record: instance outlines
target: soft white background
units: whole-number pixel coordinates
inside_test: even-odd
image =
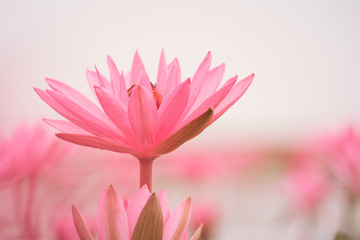
[[[33,91],[32,86],[45,88],[45,76],[60,80],[85,93],[90,94],[85,78],[85,69],[96,65],[103,74],[107,75],[106,54],[111,55],[121,70],[129,71],[134,52],[138,48],[150,77],[155,78],[161,48],[165,49],[168,61],[177,56],[180,60],[183,78],[192,76],[207,51],[213,52],[213,66],[226,62],[226,79],[238,73],[241,78],[255,72],[255,81],[240,101],[202,135],[197,141],[223,143],[229,138],[245,141],[275,141],[294,140],[309,135],[320,128],[337,127],[349,122],[357,123],[360,119],[359,95],[360,85],[359,73],[360,55],[360,5],[358,1],[179,1],[1,1],[0,16],[0,103],[1,111],[0,124],[8,131],[25,118],[30,119],[45,117],[59,118],[55,112],[43,103]]]

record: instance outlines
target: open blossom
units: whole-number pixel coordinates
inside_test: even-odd
[[[52,90],[45,90],[35,89],[38,95],[55,110],[69,121],[55,120],[44,120],[49,124],[61,131],[57,136],[67,141],[86,146],[124,153],[129,153],[140,159],[153,159],[163,154],[173,151],[185,142],[193,138],[217,119],[241,97],[252,82],[253,74],[238,82],[236,76],[228,80],[223,86],[219,88],[224,72],[224,63],[210,70],[211,56],[209,52],[191,79],[181,81],[181,75],[179,63],[177,58],[167,65],[163,51],[161,54],[156,84],[151,83],[138,53],[136,52],[133,61],[131,71],[126,74],[120,73],[111,58],[107,56],[107,61],[110,74],[110,81],[97,71],[87,71],[86,76],[91,89],[101,107],[91,101],[79,92],[72,88],[58,81],[51,79],[45,79]]]
[[[133,198],[123,201],[118,195],[112,185],[103,193],[98,202],[97,221],[96,229],[99,240],[111,239],[118,240],[141,239],[154,240],[187,239],[187,228],[189,223],[191,212],[191,201],[189,197],[182,203],[170,214],[169,206],[166,194],[164,190],[157,194],[150,192],[145,184],[136,194]],[[73,205],[73,216],[76,229],[80,238],[89,240],[94,239],[87,227],[76,207]],[[200,239],[202,226],[196,232],[192,238],[194,240]]]

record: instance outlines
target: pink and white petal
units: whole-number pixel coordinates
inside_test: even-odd
[[[92,71],[88,69],[86,71],[86,76],[88,84],[94,96],[96,96],[93,87],[95,86],[99,86],[104,85],[107,90],[112,91],[112,86],[110,82],[105,76],[101,75],[100,74],[103,83],[102,85],[99,81],[99,77],[97,72],[96,71]]]
[[[125,139],[120,135],[121,133],[112,122],[111,122],[103,111],[101,115],[94,115],[93,113],[89,112],[84,108],[62,94],[58,92],[48,90],[47,93],[77,118],[88,126],[87,132],[90,128],[93,134],[103,136],[112,139],[121,139],[119,140]]]
[[[129,240],[129,234],[128,221],[125,209],[122,200],[116,192],[113,186],[109,186],[107,190],[103,193],[99,200],[98,204],[97,219],[97,229],[99,240],[115,239],[120,240]]]
[[[232,106],[245,92],[248,88],[252,82],[255,74],[251,74],[251,75],[245,78],[239,82],[235,84],[235,85],[231,90],[227,96],[225,98],[219,105],[214,113],[214,116],[210,124],[214,122]]]
[[[112,87],[113,89],[114,95],[119,97],[122,102],[126,105],[127,105],[128,101],[128,96],[127,89],[123,72],[120,74],[114,62],[110,57],[111,56],[107,56],[107,62],[111,78]]]
[[[62,105],[56,101],[53,97],[48,94],[48,92],[38,89],[34,88],[37,93],[40,97],[42,99],[51,107],[57,112],[64,117],[79,127],[90,133],[94,134],[95,135],[101,135],[101,132],[98,131],[98,129],[93,127],[93,126],[88,124],[88,122],[82,120],[77,117]]]
[[[52,108],[61,115],[66,118],[72,121],[71,119],[76,119],[79,121],[76,117],[60,104],[45,91],[37,88],[34,88],[35,91],[41,99],[45,102]]]
[[[188,226],[191,214],[191,198],[187,198],[183,203],[178,206],[170,216],[164,228],[163,236],[163,240],[167,240],[178,239],[183,235]]]
[[[179,121],[182,121],[181,117],[187,105],[188,100],[190,92],[190,79],[180,84],[163,99],[163,101],[158,110],[158,127],[157,125],[158,132],[157,137],[157,141],[161,141],[165,139],[173,129]]]
[[[165,94],[163,95],[164,97],[181,82],[181,71],[179,63],[177,58],[176,58],[169,64],[168,69],[168,77],[167,81],[166,90]]]
[[[133,91],[130,96],[128,107],[128,117],[138,145],[142,150],[146,150],[152,146],[154,142],[155,138],[155,132],[157,121],[157,107],[153,98],[152,93],[143,87],[138,85]]]
[[[128,71],[125,75],[125,81],[127,88],[128,89],[132,87],[133,85],[132,86],[130,82],[131,80],[130,79],[131,75],[131,71]]]
[[[163,154],[168,153],[174,150],[180,146],[187,141],[195,137],[203,131],[209,124],[213,116],[213,110],[211,107],[210,109],[183,127],[170,136],[165,140],[160,143],[151,150],[151,155],[157,157]]]
[[[148,91],[152,92],[152,86],[149,78],[147,74],[145,73],[144,73],[141,78],[141,80],[140,85],[147,89]]]
[[[121,86],[120,79],[120,74],[114,62],[110,56],[108,54],[107,59],[107,63],[110,75],[111,84],[113,92],[113,94],[119,97],[120,97]]]
[[[204,82],[207,77],[209,70],[211,62],[212,56],[211,57],[211,52],[208,52],[208,53],[204,59],[195,73],[192,79],[191,86],[191,93],[189,103],[189,105],[193,106],[191,105],[194,103],[198,96],[201,89],[204,85]]]
[[[63,120],[43,119],[44,122],[58,130],[65,133],[82,134],[87,134],[89,133],[71,122],[64,120]]]
[[[139,55],[137,49],[136,52],[134,56],[131,70],[130,81],[130,87],[136,84],[140,84],[142,76],[142,75],[146,73],[145,68],[141,59]]]
[[[85,222],[82,217],[75,205],[72,205],[72,212],[74,224],[80,240],[93,240],[93,237],[92,237],[90,232],[87,227]]]
[[[99,84],[100,87],[106,88],[105,84],[105,80],[104,82],[103,78],[97,68],[95,64],[94,68],[95,66],[95,70]],[[112,86],[111,87],[112,89]]]
[[[63,140],[76,144],[89,147],[96,148],[104,150],[108,150],[116,152],[125,153],[135,154],[135,150],[131,147],[124,144],[120,142],[116,142],[99,137],[95,136],[87,135],[74,134],[62,133],[57,133],[56,136]]]
[[[65,96],[84,108],[89,112],[96,116],[104,116],[104,114],[98,106],[92,102],[85,96],[76,90],[70,87],[65,84],[55,80],[51,79],[46,79],[47,82],[50,87],[56,91],[61,93]]]
[[[124,86],[123,90],[121,90],[121,93],[120,98],[125,105],[127,105],[129,100],[129,97],[128,92],[126,86],[126,80],[124,76],[123,71],[120,76],[121,87],[122,86]]]
[[[57,92],[63,93],[64,96],[69,99],[73,102],[80,106],[88,112],[95,116],[96,116],[106,123],[107,125],[111,125],[111,123],[104,113],[97,105],[92,102],[85,96],[76,90],[58,81],[50,79],[46,79],[47,83]]]
[[[170,215],[170,209],[168,199],[165,191],[164,189],[160,191],[157,196],[158,196],[160,204],[162,211],[163,219],[164,227]]]
[[[128,220],[129,229],[130,237],[131,238],[135,228],[136,224],[144,206],[145,206],[151,195],[146,185],[145,185],[129,200],[128,201],[128,205],[126,209]]]
[[[111,93],[105,89],[98,87],[94,87],[96,94],[101,105],[103,109],[107,115],[111,120],[119,129],[126,138],[124,140],[127,145],[132,145],[134,140],[133,136],[133,132],[130,125],[128,118],[127,108],[120,99],[116,97]]]
[[[125,82],[124,74],[122,73],[120,74],[114,62],[109,55],[106,59],[107,62],[110,74],[111,83],[114,95],[120,98],[120,99],[123,103],[127,104],[128,98],[127,90]]]
[[[164,53],[164,49],[162,49],[159,62],[157,78],[156,86],[159,93],[163,96],[165,96],[167,83],[168,70],[167,70],[165,54]]]
[[[237,77],[235,77],[230,79],[225,83],[223,87],[219,89],[219,90],[209,97],[199,106],[194,110],[190,110],[189,114],[182,123],[180,127],[184,126],[185,125],[191,121],[211,107],[215,110],[214,111],[215,113],[216,109],[221,102],[227,95],[230,91],[234,85],[237,79]]]
[[[213,93],[214,93],[219,86],[224,74],[225,68],[225,64],[221,64],[210,71],[209,72],[203,84],[205,84],[204,85],[199,93],[199,97],[198,95],[196,102],[193,104],[196,106],[207,98]]]

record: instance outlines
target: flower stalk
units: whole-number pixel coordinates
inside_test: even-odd
[[[153,160],[155,159],[139,159],[140,167],[140,188],[141,188],[145,185],[147,185],[150,192],[152,191],[152,170]]]

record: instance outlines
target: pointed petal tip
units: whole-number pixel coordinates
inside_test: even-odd
[[[73,204],[71,206],[72,210],[73,211],[71,212],[78,211],[78,209],[75,204]]]
[[[201,224],[196,231],[192,237],[191,240],[198,240],[200,239],[203,228],[203,223],[201,223]]]
[[[55,133],[55,137],[56,136],[60,138],[62,137],[62,134],[60,133]]]
[[[255,75],[254,73],[250,74],[249,76],[244,79],[245,80],[249,82],[250,84],[253,80]]]
[[[208,51],[208,52],[205,57],[206,60],[207,58],[210,62],[212,58],[212,54],[211,51]]]
[[[46,77],[45,80],[49,86],[52,82],[59,82],[57,80],[50,78]]]
[[[98,93],[102,91],[102,88],[99,86],[94,85],[93,87],[96,94],[98,95]]]
[[[47,124],[50,125],[49,122],[51,119],[46,118],[42,118],[42,121]]]
[[[44,91],[36,87],[32,87],[35,92],[37,93],[41,91]]]
[[[97,73],[99,73],[98,69],[97,68],[96,64],[94,64],[94,67]]]
[[[213,107],[210,107],[207,111],[209,114],[214,112],[214,111]]]
[[[145,191],[146,191],[150,193],[149,189],[148,188],[147,184],[145,184],[139,189]]]

